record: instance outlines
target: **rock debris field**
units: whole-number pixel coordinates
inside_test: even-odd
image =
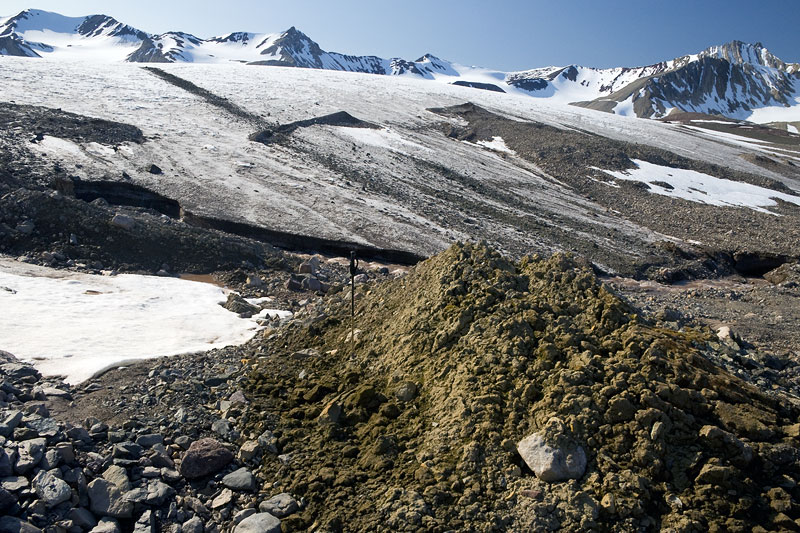
[[[788,531],[798,527],[800,403],[786,372],[758,372],[758,379],[734,375],[730,362],[753,356],[740,339],[724,338],[710,328],[660,313],[651,316],[616,296],[591,271],[567,256],[531,257],[515,262],[480,244],[465,243],[421,263],[405,275],[370,270],[360,275],[355,294],[357,317],[350,323],[350,287],[339,283],[306,299],[292,318],[275,322],[245,345],[137,363],[71,386],[3,353],[0,432],[1,531],[105,532],[430,531],[596,530],[601,531]],[[785,289],[792,289],[793,267],[775,271]],[[333,268],[315,259],[296,267],[304,272]],[[786,362],[784,370],[791,375],[797,365]]]

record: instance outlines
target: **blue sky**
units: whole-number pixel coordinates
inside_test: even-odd
[[[294,24],[326,50],[352,54],[415,59],[427,52],[455,62],[506,70],[514,70],[572,63],[598,67],[645,65],[697,51],[736,39],[748,42],[760,42],[786,62],[800,62],[800,0],[597,0],[494,0],[407,0],[400,2],[352,0],[212,0],[153,0],[121,1],[79,0],[1,0],[0,16],[10,15],[27,8],[37,8],[73,16],[104,13],[147,32],[185,31],[203,38],[238,31],[269,33],[283,31]]]

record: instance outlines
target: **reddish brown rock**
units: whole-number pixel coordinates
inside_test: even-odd
[[[188,479],[193,479],[203,477],[218,472],[233,460],[233,453],[216,440],[211,438],[205,438],[192,443],[183,458],[180,469],[181,474]]]

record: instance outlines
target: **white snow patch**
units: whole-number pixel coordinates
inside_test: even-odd
[[[746,207],[761,212],[775,214],[763,208],[777,205],[774,199],[777,198],[800,206],[800,196],[791,195],[755,185],[718,178],[693,170],[679,169],[658,165],[639,160],[632,160],[639,168],[623,171],[614,171],[598,169],[618,179],[647,183],[650,187],[649,191],[656,194],[680,198],[699,203],[720,206]],[[653,183],[657,181],[668,183],[674,188],[669,189]]]
[[[91,142],[86,145],[86,151],[91,154],[103,157],[113,156],[116,152],[112,146],[105,145],[95,142]]]
[[[264,309],[255,316],[258,318],[266,318],[268,317],[272,319],[279,318],[277,319],[291,318],[294,314],[290,311],[274,309]]]
[[[404,153],[404,149],[412,149],[426,151],[431,151],[422,145],[405,139],[395,131],[389,128],[374,129],[366,128],[334,127],[335,131],[360,143],[397,152]]]
[[[787,131],[791,133],[800,134],[800,132],[797,127],[791,124],[787,124]]]
[[[800,121],[800,96],[796,96],[788,107],[780,106],[774,106],[754,109],[750,115],[744,118],[749,121],[762,124],[773,122],[791,122]]]
[[[87,379],[97,372],[125,361],[201,351],[244,343],[259,329],[254,319],[242,319],[218,304],[226,300],[226,291],[210,284],[179,279],[125,274],[112,277],[67,272],[0,259],[0,306],[3,310],[3,320],[0,329],[0,348],[32,364],[45,375],[64,375],[69,383],[77,383]],[[286,317],[286,311],[272,310]]]
[[[628,98],[620,102],[615,106],[613,110],[614,114],[629,117],[637,117],[633,107],[633,101],[635,94],[631,94]]]
[[[87,159],[81,147],[77,143],[59,138],[50,136],[44,136],[42,140],[37,143],[32,143],[31,147],[36,150],[43,153],[50,153],[59,154],[63,156],[71,156],[83,159]]]
[[[494,136],[491,141],[477,141],[477,144],[484,147],[495,151],[502,152],[514,155],[517,155],[513,150],[507,147],[503,138],[499,136]]]

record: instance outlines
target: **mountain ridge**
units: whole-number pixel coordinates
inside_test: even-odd
[[[711,46],[701,52],[638,67],[593,68],[575,64],[509,72],[459,65],[428,53],[413,61],[397,57],[386,58],[370,55],[359,56],[327,51],[294,26],[281,33],[234,32],[206,39],[184,32],[172,31],[156,35],[128,26],[107,15],[68,17],[45,11],[30,9],[13,16],[0,19],[0,55],[34,57],[69,56],[141,63],[204,63],[237,62],[253,65],[295,67],[398,76],[409,76],[459,85],[475,89],[496,90],[551,100],[607,112],[644,118],[663,118],[674,110],[725,116],[736,119],[748,119],[760,108],[786,108],[792,110],[785,120],[800,120],[800,63],[785,63],[760,43],[751,44],[736,40],[722,45]]]

